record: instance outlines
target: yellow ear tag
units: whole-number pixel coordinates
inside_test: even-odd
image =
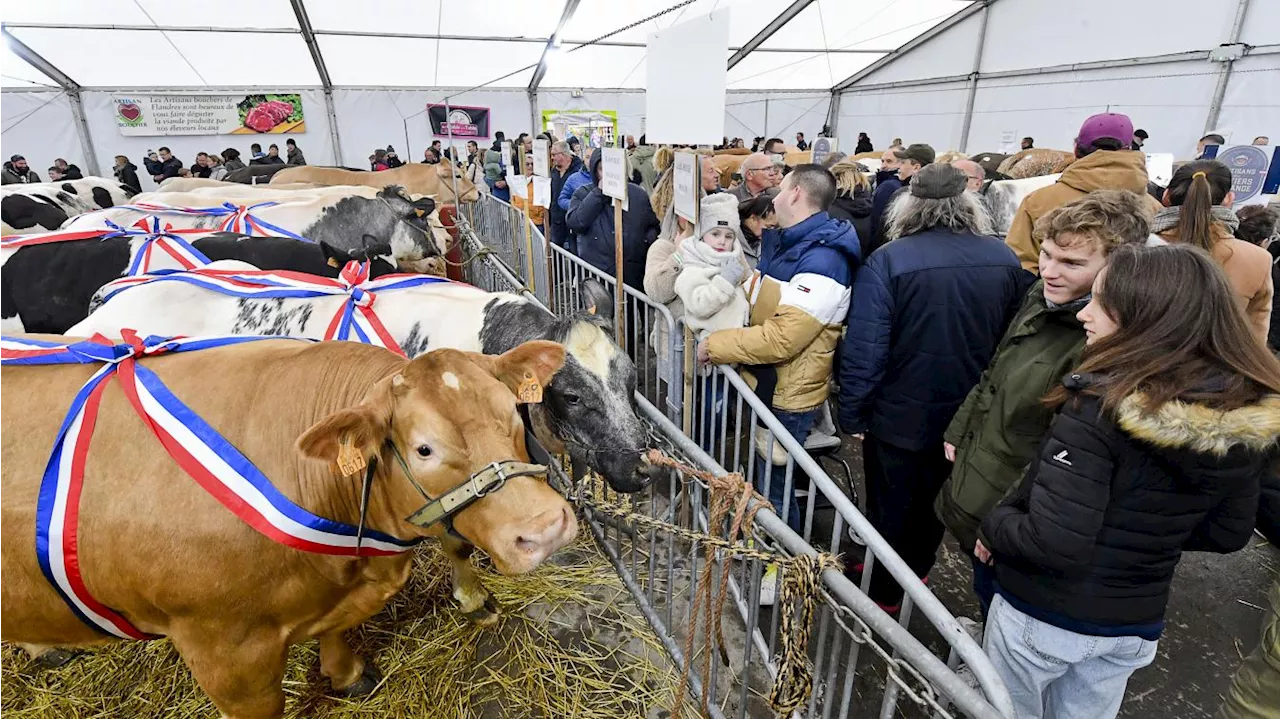
[[[356,448],[347,437],[344,437],[339,445],[336,462],[344,477],[352,476],[366,467],[366,461],[363,453]]]
[[[337,260],[333,257],[328,257],[327,264],[331,267],[336,268],[340,268],[340,265]]]
[[[420,218],[424,216],[425,212],[425,211],[419,208],[415,208],[415,214]]]
[[[589,306],[586,310],[588,314],[594,315],[597,313],[597,309],[594,304]]]
[[[542,386],[534,376],[530,373],[526,372],[520,383],[517,392],[517,396],[520,401],[524,403],[541,403],[543,394]]]

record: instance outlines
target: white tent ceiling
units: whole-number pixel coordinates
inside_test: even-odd
[[[290,0],[9,0],[4,9],[5,30],[76,83],[89,88],[303,87],[323,85]],[[794,7],[802,8],[727,71],[730,90],[828,89],[969,5],[971,0],[694,0],[654,19],[643,20],[679,4],[679,0],[581,0],[559,35],[563,48],[549,63],[539,86],[573,88],[644,88],[646,81],[644,45],[650,33],[717,8],[730,7],[730,58]],[[424,0],[298,0],[309,20],[333,86],[396,87],[528,87],[540,60],[563,15],[567,0],[485,0],[467,3]],[[0,87],[27,87],[57,84],[6,48],[0,59]],[[626,27],[594,46],[587,43]]]

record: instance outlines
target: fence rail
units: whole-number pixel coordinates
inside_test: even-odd
[[[793,556],[821,551],[865,557],[861,588],[839,571],[824,572],[822,599],[809,652],[815,687],[804,717],[893,716],[903,697],[931,716],[1013,717],[1010,696],[979,646],[862,515],[852,498],[853,487],[842,488],[806,449],[813,437],[794,439],[739,373],[729,367],[688,371],[684,329],[666,309],[635,289],[624,285],[627,302],[626,350],[638,366],[637,405],[652,425],[654,441],[665,451],[715,475],[740,470],[766,497],[781,482],[780,506],[758,512],[754,542]],[[556,314],[584,309],[581,282],[594,279],[613,292],[616,280],[551,243],[517,210],[487,195],[462,216],[460,239],[467,257],[489,248],[467,267],[468,280],[484,289],[525,293]],[[716,574],[728,572],[735,631],[719,649],[731,658],[727,666],[713,660],[706,676],[689,665],[693,693],[707,698],[712,717],[772,716],[763,698],[777,671],[773,658],[780,640],[780,612],[761,602],[762,594],[777,593],[780,580],[758,559],[717,560]],[[587,524],[678,667],[693,661],[681,651],[701,575],[699,548],[587,510]],[[708,532],[708,488],[700,482],[678,483],[675,476],[625,500],[603,488],[608,501],[629,501],[633,511],[693,531]],[[905,594],[897,621],[866,596],[874,565],[882,564]],[[917,609],[951,647],[948,664],[905,628]],[[955,669],[962,660],[979,686],[973,688]],[[808,493],[796,494],[798,480],[807,476]],[[794,530],[786,520],[795,504],[798,516]],[[865,698],[878,692],[879,702]]]

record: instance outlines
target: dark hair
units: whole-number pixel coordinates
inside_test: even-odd
[[[1174,174],[1166,191],[1170,206],[1181,206],[1178,224],[1176,228],[1177,236],[1180,242],[1211,250],[1215,243],[1211,225],[1216,221],[1212,214],[1212,207],[1222,203],[1232,187],[1232,176],[1226,165],[1216,160],[1197,160],[1182,165]]]
[[[277,144],[273,143],[271,143],[268,149],[276,149],[278,152],[278,148]]]
[[[767,151],[768,146],[769,147],[775,143],[786,144],[780,138],[771,138],[764,142],[764,146]]]
[[[1236,215],[1241,220],[1234,234],[1237,238],[1259,246],[1268,239],[1275,231],[1277,222],[1280,218],[1276,211],[1262,205],[1250,205],[1237,210]]]
[[[1081,158],[1091,154],[1096,151],[1100,150],[1107,151],[1117,151],[1130,148],[1132,140],[1124,141],[1114,138],[1098,138],[1089,145],[1085,146],[1076,145],[1075,154],[1077,158]]]
[[[740,222],[752,217],[762,218],[774,213],[773,200],[779,193],[778,188],[771,187],[765,189],[757,196],[741,201],[738,206]]]
[[[260,143],[251,143],[251,151],[260,151],[261,147]]]
[[[1145,140],[1149,138],[1149,134],[1145,130],[1141,129],[1136,129],[1133,136],[1139,137]]]
[[[171,149],[166,146],[162,146],[158,148],[158,151],[162,151],[169,152],[171,153]],[[24,158],[20,158],[18,159],[22,159]]]
[[[239,151],[233,148],[226,148],[221,154],[224,160],[234,160],[239,159],[241,155]]]
[[[1200,138],[1200,142],[1211,141],[1216,144],[1221,145],[1226,143],[1225,139],[1221,134],[1211,133]]]
[[[1230,410],[1254,403],[1265,393],[1280,393],[1280,362],[1266,350],[1251,330],[1222,269],[1204,250],[1186,245],[1151,247],[1125,245],[1114,250],[1101,276],[1101,284],[1093,299],[1119,327],[1115,333],[1086,348],[1077,373],[1093,373],[1101,380],[1085,391],[1102,398],[1103,408],[1114,411],[1125,398],[1139,391],[1144,395],[1144,410],[1149,412],[1174,399],[1206,404],[1217,410]],[[1046,404],[1059,406],[1071,396],[1061,384],[1046,396]]]
[[[638,140],[638,144],[643,145],[647,144],[646,141],[646,134],[642,134]]]
[[[832,173],[821,165],[809,163],[795,166],[788,176],[792,180],[793,186],[800,186],[812,204],[822,211],[828,210],[836,196],[836,181]]]
[[[1022,138],[1023,141],[1030,141],[1034,142],[1034,138],[1030,136],[1027,136]]]
[[[288,138],[286,141],[286,145],[296,147],[296,141],[292,138]]]
[[[804,135],[804,133],[802,132],[797,132],[796,134],[803,137]]]
[[[503,131],[495,131],[495,139],[499,141],[505,140],[505,135]]]

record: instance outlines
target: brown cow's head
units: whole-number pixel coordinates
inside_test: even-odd
[[[509,460],[529,462],[523,424],[517,410],[517,395],[537,402],[544,387],[565,362],[565,348],[550,341],[527,342],[497,357],[446,349],[429,352],[404,365],[401,371],[376,383],[361,404],[335,413],[318,422],[298,439],[297,446],[303,455],[336,463],[341,453],[358,451],[366,463],[377,457],[379,466],[370,503],[368,526],[403,537],[415,534],[441,535],[445,530],[442,522],[424,530],[404,520],[425,504],[387,443],[392,442],[415,480],[432,499],[442,496],[494,462]],[[540,477],[512,477],[501,487],[451,517],[454,531],[491,555],[498,570],[506,574],[526,573],[576,537],[577,523],[569,504]]]
[[[439,195],[447,202],[452,198],[455,180],[461,202],[469,203],[479,201],[479,192],[474,184],[464,176],[462,169],[446,158],[439,163],[435,165],[440,189]],[[452,170],[453,176],[449,175]]]

